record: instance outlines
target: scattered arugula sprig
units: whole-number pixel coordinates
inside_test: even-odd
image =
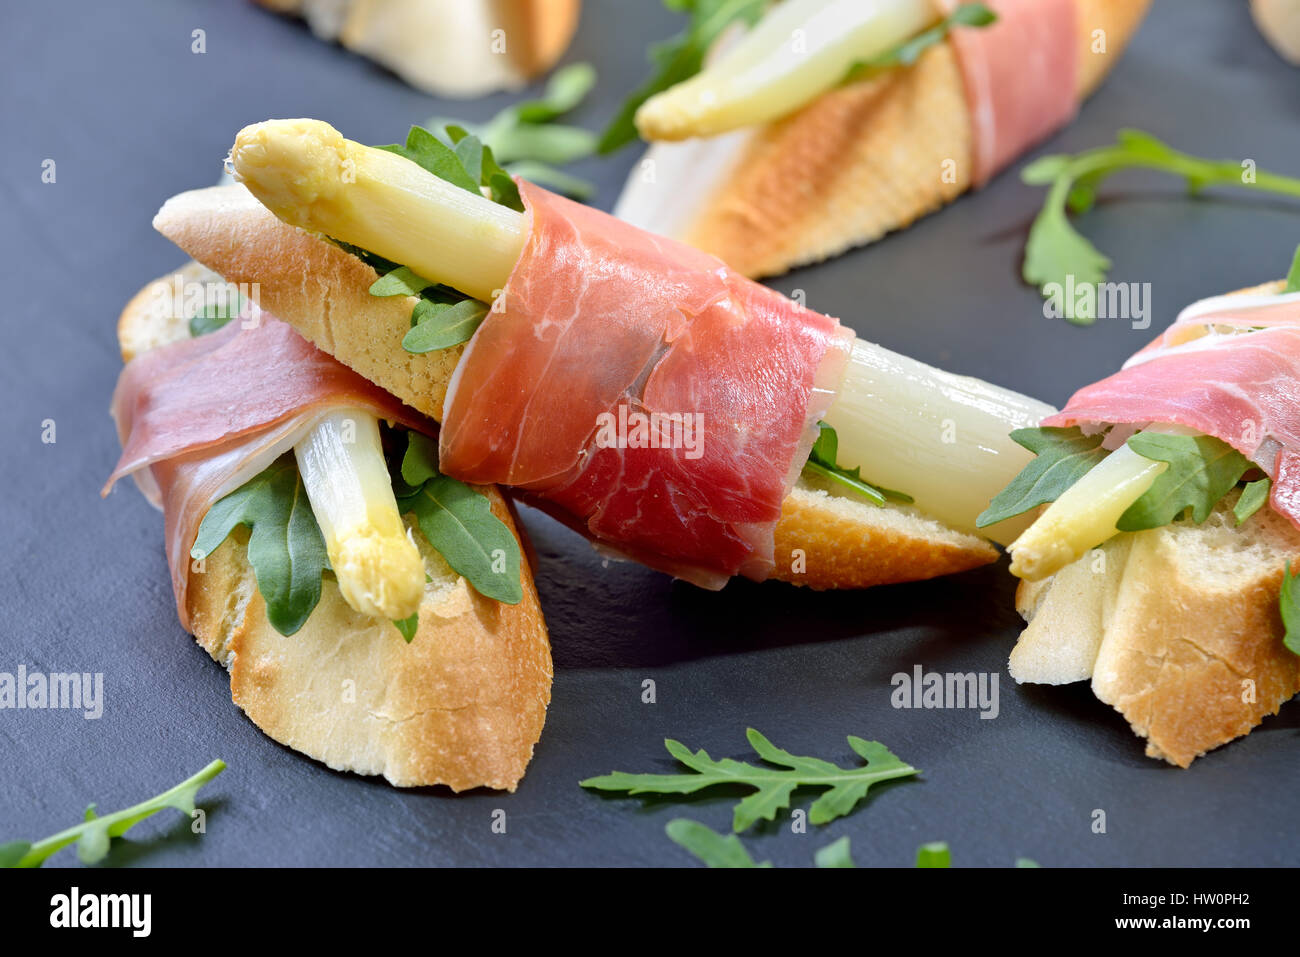
[[[871,485],[860,477],[860,466],[848,470],[837,463],[838,447],[838,437],[834,429],[822,421],[819,425],[819,435],[812,448],[804,470],[854,490],[876,505],[883,506],[888,498],[904,503],[910,503],[914,500],[904,493]]]
[[[580,105],[596,82],[596,71],[587,63],[567,65],[553,74],[540,98],[511,104],[481,125],[435,117],[424,125],[436,135],[458,128],[482,142],[508,174],[512,174],[584,201],[594,193],[594,184],[556,168],[591,156],[597,148],[597,135],[586,129],[555,121]]]
[[[823,824],[850,813],[864,799],[873,785],[889,780],[915,776],[920,771],[899,759],[881,744],[848,735],[849,747],[868,764],[847,769],[817,758],[794,755],[774,745],[752,727],[745,732],[750,745],[762,760],[775,767],[756,765],[731,759],[714,760],[702,749],[693,753],[678,741],[665,739],[665,747],[671,755],[693,772],[674,774],[633,774],[617,772],[580,781],[582,787],[605,791],[621,791],[633,795],[652,793],[690,794],[715,785],[741,785],[755,790],[733,808],[733,830],[744,831],[761,819],[774,820],[778,811],[789,807],[793,792],[800,787],[829,788],[809,808],[809,820],[814,824]]]
[[[665,829],[669,838],[711,868],[770,868],[774,865],[769,861],[758,863],[735,834],[723,835],[694,820],[679,818],[669,822]],[[857,867],[851,853],[851,841],[847,835],[814,852],[814,866],[820,869]],[[946,842],[929,842],[918,847],[915,864],[916,868],[951,868],[951,852]],[[1016,858],[1015,868],[1039,868],[1038,864],[1029,858]]]
[[[198,791],[227,767],[222,760],[214,760],[199,772],[168,790],[144,802],[105,816],[97,816],[95,803],[88,806],[82,823],[35,842],[15,841],[0,845],[0,868],[35,868],[59,850],[75,842],[82,864],[93,864],[103,860],[108,854],[112,839],[123,836],[136,824],[167,808],[174,808],[189,816],[194,814]]]
[[[960,5],[939,23],[917,35],[874,57],[855,62],[848,71],[844,82],[852,82],[871,77],[886,69],[915,64],[922,54],[932,47],[944,42],[953,28],[960,27],[983,28],[997,22],[997,15],[983,3],[969,2]]]
[[[1300,246],[1297,246],[1285,283],[1282,294],[1300,292]]]
[[[1025,281],[1039,289],[1069,321],[1085,325],[1095,321],[1095,315],[1080,315],[1063,300],[1070,276],[1076,288],[1103,282],[1112,262],[1072,226],[1068,213],[1083,214],[1094,206],[1099,186],[1109,176],[1124,169],[1143,168],[1166,172],[1185,178],[1189,193],[1195,195],[1214,185],[1236,186],[1300,198],[1300,179],[1257,170],[1249,180],[1242,162],[1207,160],[1177,151],[1148,133],[1126,128],[1118,134],[1116,144],[1069,155],[1049,155],[1027,165],[1020,174],[1024,183],[1050,187],[1043,207],[1031,227],[1025,250],[1022,274]]]
[[[653,68],[651,76],[626,99],[599,139],[597,149],[603,155],[613,153],[640,138],[635,124],[635,114],[642,104],[651,97],[684,81],[700,72],[709,49],[721,33],[732,24],[739,22],[751,27],[760,19],[769,0],[663,0],[666,8],[689,15],[689,22],[681,33],[650,48],[649,55]]]

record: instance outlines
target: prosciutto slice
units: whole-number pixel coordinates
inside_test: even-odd
[[[112,411],[124,452],[102,492],[105,496],[119,479],[131,474],[148,500],[164,512],[167,556],[181,624],[190,629],[186,597],[190,567],[189,554],[200,524],[212,504],[270,465],[328,413],[341,407],[364,409],[381,418],[432,433],[432,427],[423,417],[318,349],[268,313],[259,312],[257,324],[245,329],[239,320],[208,336],[168,344],[136,357],[124,367],[113,396]]]
[[[1120,372],[1076,392],[1061,412],[1042,420],[1046,426],[1081,426],[1090,433],[1110,425],[1178,424],[1222,440],[1265,471],[1272,480],[1271,506],[1300,529],[1300,294],[1262,297],[1222,297],[1189,307],[1168,330],[1130,359]]]
[[[1071,120],[1078,110],[1077,81],[1078,33],[1075,0],[986,0],[999,19],[987,28],[954,28],[949,37],[961,68],[973,129],[973,184],[981,187],[1010,162]],[[941,0],[945,13],[951,13],[962,0]]]
[[[736,273],[715,257],[650,233],[521,181],[520,190],[532,218],[525,249],[502,293],[468,345],[449,387],[440,437],[440,467],[463,482],[509,484],[609,549],[705,587],[718,588],[736,573],[761,580],[771,571],[775,528],[783,500],[799,474],[844,371],[853,335],[835,320],[806,309]]]

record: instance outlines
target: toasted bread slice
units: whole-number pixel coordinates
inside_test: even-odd
[[[653,144],[631,175],[615,213],[643,227],[682,240],[716,255],[750,277],[776,275],[874,241],[951,202],[971,186],[972,130],[961,72],[953,49],[946,42],[930,49],[914,66],[833,90],[784,119],[713,144],[709,140]],[[1150,0],[1078,0],[1080,56],[1077,84],[1081,97],[1092,93],[1114,64],[1143,19]]]
[[[577,27],[581,0],[258,0],[271,9],[304,17],[318,36],[339,43],[387,67],[411,85],[439,96],[474,97],[497,91],[517,89],[555,63],[567,47]]]
[[[410,297],[373,298],[367,291],[378,275],[359,259],[305,231],[278,220],[241,185],[194,190],[169,199],[153,221],[156,228],[197,260],[234,283],[256,285],[260,306],[291,325],[320,348],[432,418],[440,421],[448,382],[463,350],[459,347],[415,356],[399,347],[415,303]],[[998,552],[983,539],[950,528],[911,509],[890,505],[881,508],[834,488],[801,481],[785,502],[777,535],[775,578],[818,588],[861,588],[879,584],[924,579],[995,562]]]
[[[550,697],[552,666],[547,631],[527,560],[521,564],[522,601],[513,607],[483,597],[451,569],[409,522],[429,576],[414,638],[408,645],[391,623],[360,614],[347,605],[333,581],[323,581],[321,600],[301,630],[287,638],[270,627],[246,552],[247,534],[241,527],[191,574],[188,607],[197,642],[230,672],[232,699],[269,737],[337,769],[382,776],[398,787],[444,784],[457,791],[477,787],[514,790],[523,775],[542,730]],[[148,286],[128,304],[118,323],[118,337],[124,359],[189,335],[188,317],[168,315],[157,287],[171,290],[176,282],[208,282],[219,277],[194,263]],[[493,511],[519,537],[511,509],[495,488],[483,487]]]
[[[1085,557],[1043,582],[1020,584],[1016,606],[1029,623],[1011,656],[1011,672],[1017,681],[1060,683],[1091,678],[1093,692],[1124,715],[1137,735],[1147,738],[1146,754],[1185,768],[1203,753],[1247,733],[1300,690],[1300,657],[1285,648],[1277,598],[1287,560],[1300,565],[1300,531],[1270,508],[1263,508],[1238,528],[1231,510],[1235,492],[1200,526],[1184,520],[1162,528],[1118,536],[1097,553]]]

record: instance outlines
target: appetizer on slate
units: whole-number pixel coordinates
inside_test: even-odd
[[[173,198],[158,215],[158,227],[196,259],[235,283],[259,282],[262,304],[334,357],[440,424],[439,469],[476,485],[502,482],[608,550],[711,589],[738,575],[845,589],[931,577],[994,561],[998,552],[975,530],[975,519],[988,500],[1029,458],[1006,434],[1052,411],[1043,404],[976,380],[953,376],[857,339],[840,324],[741,277],[713,257],[503,175],[481,143],[450,127],[454,148],[417,127],[404,146],[364,148],[317,120],[280,120],[249,126],[236,139],[230,166],[244,185],[195,191]],[[1013,521],[986,534],[1005,543],[1024,525]]]
[[[938,0],[787,0],[770,6],[757,0],[726,6],[696,0],[689,29],[677,41],[655,50],[659,72],[633,97],[606,133],[601,146],[608,151],[641,136],[653,144],[632,172],[614,213],[644,228],[694,244],[751,277],[774,275],[878,239],[982,185],[1017,157],[1072,119],[1081,100],[1098,86],[1144,18],[1148,0],[990,0],[985,4]],[[704,52],[717,40],[717,48],[701,70]]]
[[[124,451],[108,485],[129,474],[165,516],[166,551],[180,622],[229,673],[233,700],[270,736],[335,768],[382,775],[398,786],[445,784],[457,790],[481,786],[515,789],[545,722],[552,672],[547,632],[510,509],[495,488],[467,486],[438,473],[435,424],[316,348],[253,302],[207,302],[221,278],[193,263],[143,290],[124,310],[117,330],[125,365],[111,404]],[[290,243],[243,250],[250,259],[280,262],[294,251]],[[302,311],[331,308],[310,282],[294,289]],[[366,269],[341,252],[340,270]]]
[[[980,522],[993,524],[1052,503],[1010,547],[1012,572],[1022,578],[1016,605],[1029,623],[1011,655],[1010,671],[1018,681],[1057,684],[1090,679],[1097,697],[1119,710],[1147,743],[1147,754],[1184,767],[1212,748],[1247,733],[1300,689],[1300,589],[1287,570],[1300,559],[1300,381],[1300,271],[1297,267],[1287,288],[1280,282],[1194,304],[1113,376],[1077,391],[1062,412],[1012,436],[1038,456],[992,503]]]
[[[264,7],[305,17],[315,35],[340,44],[385,66],[413,86],[438,96],[473,97],[498,91],[518,89],[553,66],[569,45],[579,18],[580,0],[258,0]]]

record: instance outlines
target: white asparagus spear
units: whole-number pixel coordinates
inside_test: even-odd
[[[1008,547],[1012,558],[1011,572],[1025,580],[1036,581],[1053,574],[1119,533],[1116,524],[1125,511],[1152,486],[1158,476],[1168,468],[1167,463],[1146,458],[1124,444],[1105,457],[1049,506],[1025,532]],[[1183,434],[1188,431],[1171,426],[1147,430]]]
[[[381,444],[377,418],[362,409],[341,409],[327,415],[294,448],[298,467],[343,597],[354,610],[375,616],[399,621],[417,613],[425,584],[425,573],[419,551],[407,534],[396,504]]]
[[[939,19],[933,0],[786,0],[776,6],[739,42],[701,72],[644,102],[635,117],[638,130],[648,140],[674,140],[713,135],[774,120],[791,112],[842,82],[854,64],[879,55],[901,44]]]
[[[278,120],[252,125],[239,132],[230,160],[237,176],[270,210],[285,221],[354,244],[464,292],[487,299],[504,285],[523,246],[527,230],[526,216],[448,184],[404,158],[346,140],[328,124],[313,120]],[[839,431],[839,465],[861,468],[864,479],[911,494],[920,509],[957,527],[975,532],[975,519],[995,494],[1029,462],[1030,454],[1007,438],[1012,429],[1033,424],[1054,410],[1040,402],[974,379],[955,376],[858,339],[842,387],[826,421]],[[1028,519],[1012,520],[980,533],[1006,544]]]

